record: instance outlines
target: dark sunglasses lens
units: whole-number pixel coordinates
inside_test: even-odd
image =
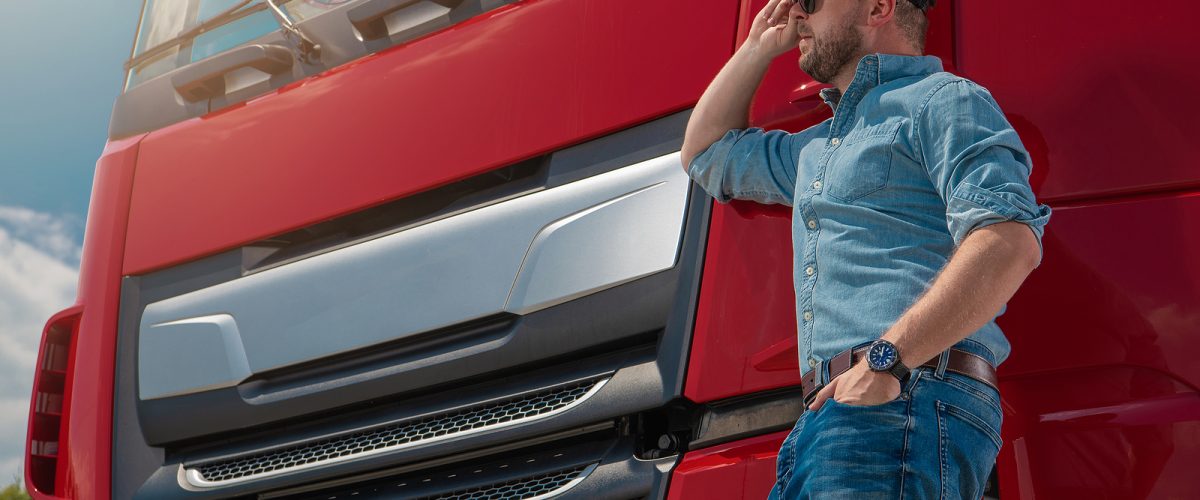
[[[815,6],[816,0],[798,0],[802,11],[807,14],[812,14],[815,10]]]

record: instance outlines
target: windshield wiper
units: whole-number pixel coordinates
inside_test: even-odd
[[[266,9],[267,5],[263,3],[256,4],[247,8],[254,0],[243,0],[202,22],[193,28],[184,32],[177,36],[152,47],[133,57],[124,64],[125,71],[127,71],[161,55],[181,44],[217,27],[246,16]]]

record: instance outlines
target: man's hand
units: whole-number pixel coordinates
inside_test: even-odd
[[[889,402],[897,398],[901,391],[900,383],[894,376],[886,372],[876,372],[871,370],[865,361],[860,361],[850,369],[832,380],[818,392],[813,401],[809,406],[809,410],[817,410],[832,396],[837,402],[850,405],[861,406],[877,405]]]
[[[752,98],[773,59],[796,46],[799,36],[796,29],[797,21],[789,12],[793,5],[792,0],[770,0],[753,21],[747,39],[721,70],[700,98],[689,119],[680,153],[681,165],[686,173],[693,159],[731,130],[746,128]]]
[[[789,12],[794,4],[793,0],[769,0],[765,7],[761,10],[752,23],[746,42],[747,48],[755,50],[759,56],[769,61],[791,49],[796,48],[798,42],[797,21]]]

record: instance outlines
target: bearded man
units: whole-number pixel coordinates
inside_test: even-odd
[[[681,155],[686,172],[719,202],[740,199],[793,206],[794,277],[802,387],[807,408],[781,446],[772,498],[980,498],[999,449],[1001,412],[994,368],[1009,355],[1010,345],[994,320],[1041,258],[1041,238],[1051,210],[1036,202],[1029,184],[1030,156],[986,88],[943,71],[939,58],[922,55],[930,0],[770,0],[753,22],[749,36],[703,94],[688,123]],[[833,85],[820,95],[834,111],[833,118],[794,134],[746,127],[750,101],[772,59],[798,46],[800,67],[816,80]]]

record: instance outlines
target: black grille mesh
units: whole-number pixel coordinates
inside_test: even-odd
[[[202,465],[196,468],[206,482],[220,482],[249,477],[311,464],[317,464],[335,459],[398,446],[537,416],[560,409],[578,400],[599,382],[585,381],[526,394],[510,399],[430,416],[421,419],[406,421],[263,453]]]
[[[580,477],[589,466],[585,465],[573,468],[505,482],[454,492],[433,497],[426,497],[426,500],[493,500],[526,499],[549,493],[561,488],[575,479]]]

